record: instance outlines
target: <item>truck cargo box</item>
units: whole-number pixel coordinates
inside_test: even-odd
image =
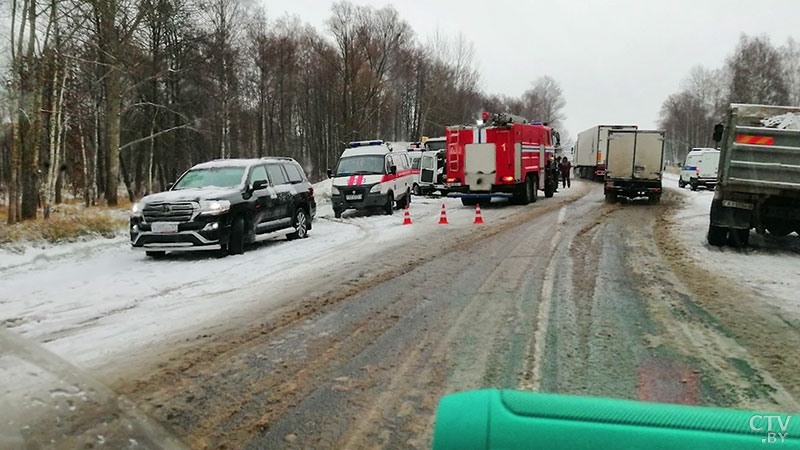
[[[629,198],[640,197],[647,197],[654,202],[660,200],[665,132],[652,130],[608,130],[605,166],[605,188],[606,198],[610,201],[615,201],[618,196],[624,196]]]

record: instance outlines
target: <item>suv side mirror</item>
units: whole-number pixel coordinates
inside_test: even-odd
[[[260,190],[266,188],[269,184],[267,180],[255,180],[252,185],[252,190],[255,191]]]
[[[331,178],[333,178],[333,173],[331,169],[329,167],[326,172],[328,177]]]
[[[397,171],[397,166],[393,165],[389,167],[389,173],[393,175],[396,175]]]

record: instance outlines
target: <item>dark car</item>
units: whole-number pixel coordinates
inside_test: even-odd
[[[151,257],[163,256],[167,251],[220,250],[229,254],[241,254],[247,244],[263,239],[273,232],[288,230],[288,239],[307,238],[316,210],[313,187],[308,181],[301,166],[291,158],[266,158],[260,159],[217,160],[197,165],[183,174],[167,191],[147,196],[133,206],[130,222],[130,235],[133,248],[143,250]]]

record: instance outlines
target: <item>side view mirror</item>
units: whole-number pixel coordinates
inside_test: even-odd
[[[174,185],[174,184],[175,183],[171,182],[166,185],[166,189],[167,191],[171,190]]]
[[[724,129],[724,125],[720,123],[714,126],[713,141],[717,143],[718,144],[722,139],[722,137]]]
[[[328,177],[331,178],[333,178],[333,172],[329,167],[326,172]]]
[[[394,166],[390,166],[389,170],[390,174],[395,175],[397,172],[397,166],[393,165]]]
[[[267,180],[257,180],[253,182],[252,186],[252,190],[255,191],[260,190],[266,188],[269,184]]]

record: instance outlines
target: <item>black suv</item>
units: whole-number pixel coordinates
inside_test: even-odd
[[[288,239],[306,238],[316,212],[313,187],[308,181],[301,166],[291,158],[265,158],[261,159],[217,160],[197,165],[186,172],[165,192],[149,195],[133,206],[130,222],[130,235],[133,248],[143,250],[151,257],[163,256],[166,251],[221,250],[229,254],[242,254],[246,244],[262,239],[270,233],[286,229],[291,231],[287,235]]]

